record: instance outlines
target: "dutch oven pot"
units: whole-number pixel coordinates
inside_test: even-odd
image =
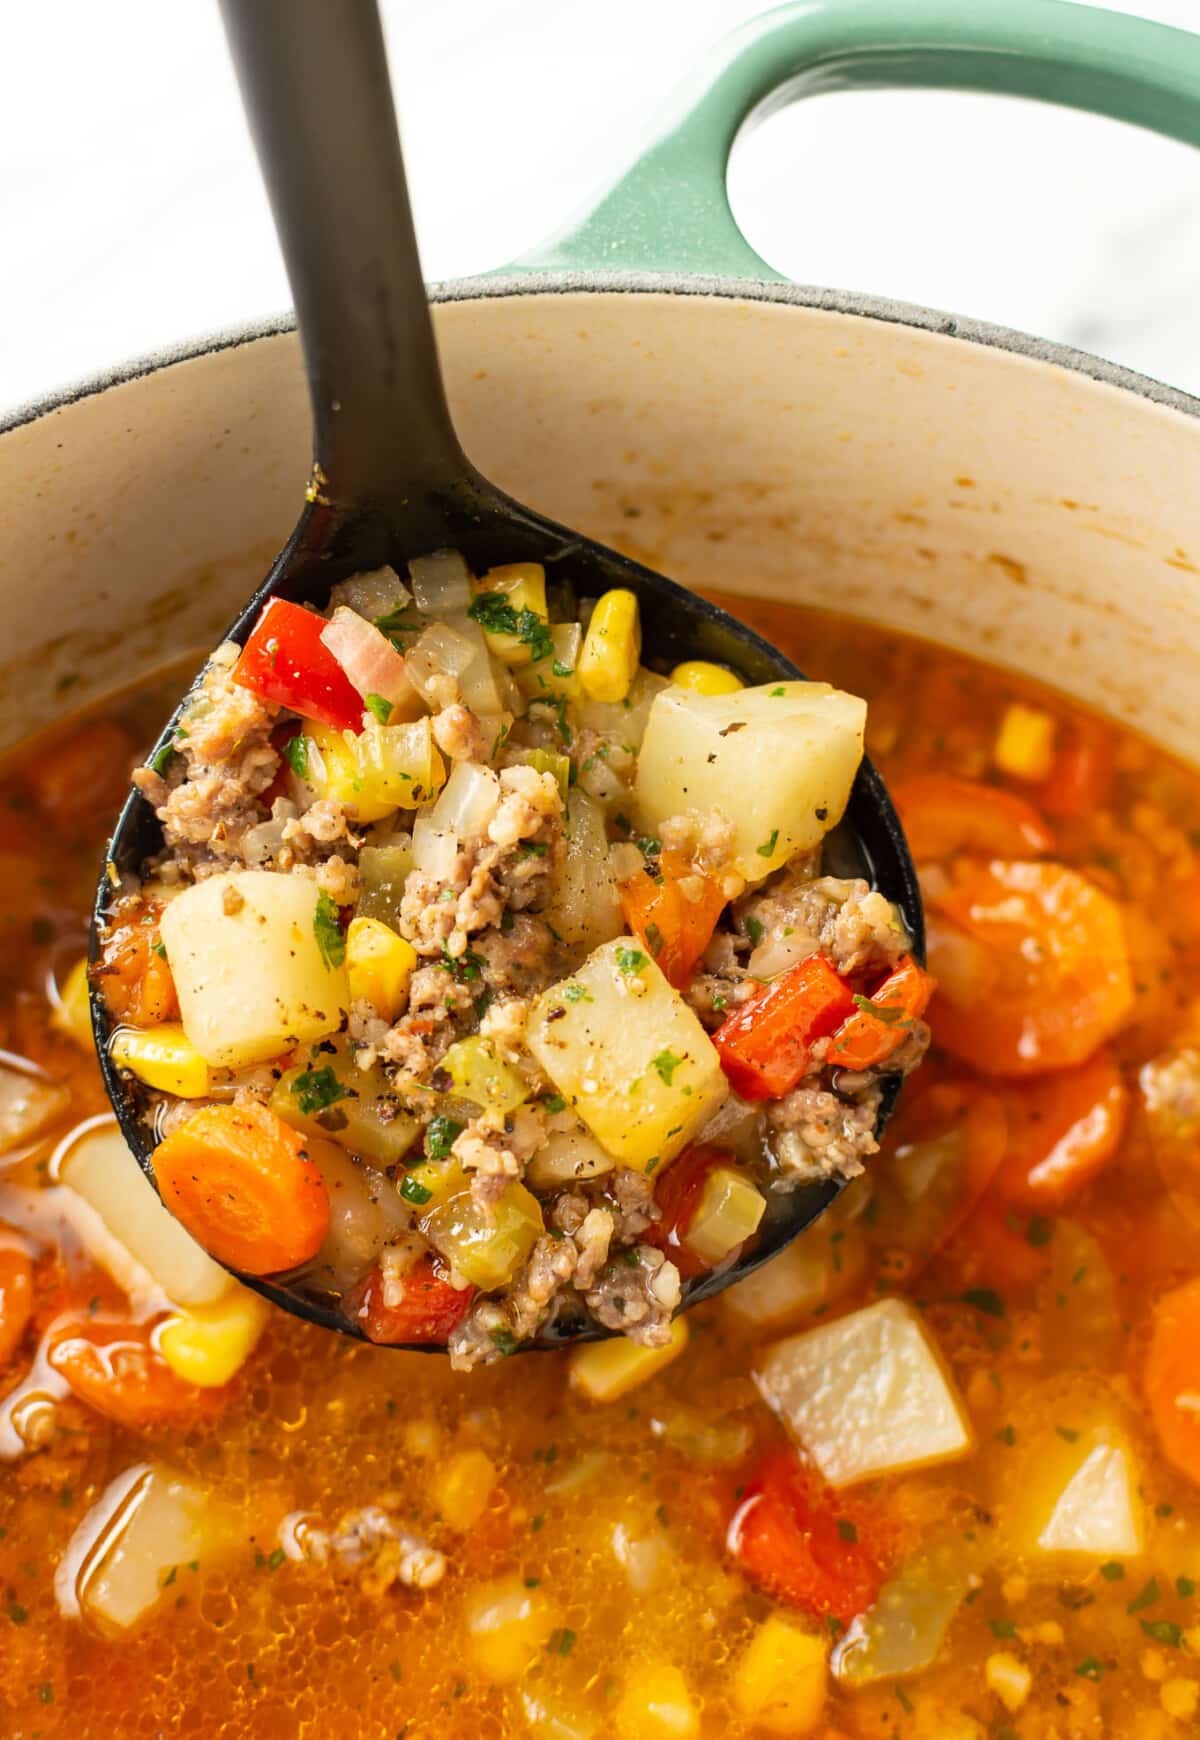
[[[1200,144],[1200,41],[1162,27],[1046,0],[817,0],[770,13],[726,42],[684,95],[669,128],[579,227],[506,273],[434,287],[435,319],[457,425],[472,459],[517,496],[691,584],[835,607],[1028,671],[1189,755],[1200,705],[1200,402],[1091,357],[922,308],[786,284],[749,249],[724,196],[727,154],[745,118],[811,92],[902,85],[1002,92],[1065,102]],[[308,419],[298,346],[285,320],[159,354],[11,416],[0,435],[0,746],[217,638],[286,535],[308,471]]]

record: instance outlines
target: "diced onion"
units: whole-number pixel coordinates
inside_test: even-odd
[[[285,820],[281,818],[259,824],[251,828],[242,836],[241,849],[246,865],[253,867],[260,866],[277,855],[282,847]]]
[[[791,936],[784,935],[782,929],[773,931],[750,955],[747,965],[747,972],[756,979],[772,979],[812,955],[815,948],[814,939],[802,927],[796,926]]]
[[[612,872],[618,883],[623,883],[631,880],[643,871],[644,860],[640,849],[630,841],[619,841],[612,844],[609,850],[609,864]]]
[[[431,625],[423,631],[409,651],[405,662],[408,676],[416,690],[429,706],[436,708],[445,704],[444,681],[448,676],[460,685],[463,674],[471,665],[477,653],[469,639],[452,626],[440,622]]]
[[[385,566],[375,570],[355,575],[333,587],[330,597],[330,607],[335,610],[340,606],[345,606],[373,622],[379,618],[410,603],[412,596],[393,568]]]
[[[446,785],[430,813],[429,821],[437,831],[456,835],[460,842],[483,837],[500,804],[500,785],[496,774],[491,769],[465,760],[456,764]]]
[[[415,688],[406,669],[405,660],[382,632],[352,609],[340,606],[322,632],[320,641],[331,652],[361,696],[377,696],[409,716],[421,710]]]
[[[969,1008],[985,999],[990,992],[995,978],[995,967],[987,950],[973,938],[953,926],[941,922],[932,914],[927,914],[926,935],[928,967],[951,1003],[962,1008]]]
[[[451,550],[442,550],[411,560],[408,565],[416,608],[423,613],[443,618],[449,612],[467,610],[471,599],[471,574],[461,553]]]
[[[459,853],[458,839],[454,833],[438,829],[429,811],[416,816],[413,828],[413,865],[423,874],[438,882],[449,882],[452,878],[454,866]]]

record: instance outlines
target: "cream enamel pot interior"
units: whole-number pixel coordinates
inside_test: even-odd
[[[690,583],[827,605],[922,634],[1034,674],[1190,755],[1200,706],[1200,403],[1086,357],[924,310],[784,285],[743,243],[724,202],[723,164],[743,118],[787,91],[897,82],[1025,92],[1119,115],[1200,143],[1200,42],[1187,35],[1052,0],[977,0],[964,20],[959,0],[809,0],[767,16],[721,47],[659,139],[572,235],[542,251],[541,267],[435,289],[437,328],[458,430],[475,463],[517,497]],[[0,745],[215,639],[257,582],[289,529],[308,466],[308,418],[297,343],[284,322],[152,359],[12,417],[0,438]],[[703,277],[701,265],[746,277]],[[638,260],[669,269],[638,276]]]

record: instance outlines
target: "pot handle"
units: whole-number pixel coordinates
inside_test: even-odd
[[[953,89],[1029,97],[1122,120],[1193,145],[1200,145],[1200,35],[1063,0],[886,0],[801,0],[753,19],[724,40],[679,91],[658,137],[584,217],[504,270],[660,273],[781,280],[745,241],[728,204],[726,176],[730,150],[743,123],[805,96],[866,88]]]

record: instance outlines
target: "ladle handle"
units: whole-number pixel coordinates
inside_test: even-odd
[[[444,492],[471,472],[449,418],[417,248],[380,20],[375,0],[220,0],[221,11],[293,295],[310,389],[314,442],[313,493],[338,509],[406,507],[417,496]]]

